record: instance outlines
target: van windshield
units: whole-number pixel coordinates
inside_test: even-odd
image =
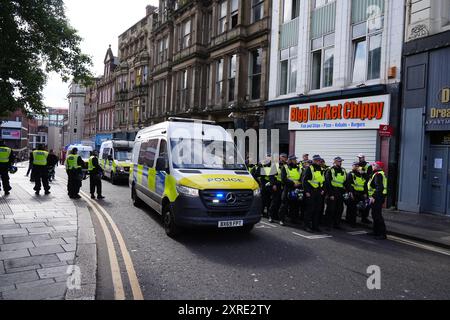
[[[131,149],[116,149],[114,150],[115,160],[120,161],[124,161],[131,160],[132,152],[131,154]]]
[[[91,151],[78,151],[78,155],[83,159],[87,159],[90,158],[91,155]]]
[[[233,170],[247,170],[243,159],[238,153],[233,142],[193,139],[171,139],[172,160],[174,168],[179,169]]]

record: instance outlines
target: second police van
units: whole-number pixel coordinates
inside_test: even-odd
[[[243,161],[230,161],[230,150],[234,155],[235,159],[240,158],[236,151],[234,140],[226,130],[212,122],[197,120],[171,118],[167,121],[142,130],[137,134],[133,151],[130,178],[131,194],[134,205],[139,206],[145,203],[161,215],[166,233],[170,236],[176,236],[182,227],[238,228],[250,232],[254,225],[261,221],[261,199],[259,185],[249,173]]]
[[[126,181],[129,179],[129,175],[131,163],[131,156],[134,143],[129,141],[121,140],[113,140],[111,141],[106,141],[102,143],[99,154],[99,164],[104,171],[104,176],[110,179],[111,183],[115,184],[119,181]]]

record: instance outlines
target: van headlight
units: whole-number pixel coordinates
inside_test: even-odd
[[[178,193],[186,196],[197,197],[199,196],[199,190],[197,189],[192,188],[184,186],[178,185],[177,188]]]
[[[254,197],[260,196],[261,194],[261,190],[262,189],[258,188],[254,190],[253,193]]]
[[[121,166],[117,166],[117,170],[121,172],[125,171],[123,170],[125,169]]]

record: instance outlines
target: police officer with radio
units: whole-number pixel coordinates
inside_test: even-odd
[[[353,164],[352,171],[348,173],[346,183],[346,188],[349,194],[350,198],[347,204],[346,222],[351,226],[354,227],[356,226],[357,216],[358,211],[365,211],[365,202],[368,198],[367,193],[367,186],[365,177],[360,167],[359,166],[360,162],[354,162]],[[364,209],[359,209],[362,207]]]
[[[10,168],[14,161],[14,156],[12,151],[11,148],[7,147],[2,139],[1,141],[0,139],[0,178],[1,176],[0,191],[2,184],[5,194],[5,195],[9,195],[12,188],[11,187],[9,181],[10,180],[9,176],[9,172]]]
[[[327,210],[326,208],[327,225],[336,229],[341,229],[340,225],[344,208],[344,195],[346,192],[345,184],[347,176],[347,172],[342,166],[343,159],[339,157],[334,158],[334,163],[333,167],[326,171],[325,176],[325,190],[327,197]]]
[[[85,165],[84,161],[81,158],[78,154],[78,148],[73,148],[70,155],[67,156],[65,163],[66,170],[68,177],[68,184],[67,186],[68,190],[68,194],[71,199],[79,199],[82,197],[78,194],[82,185],[83,174],[82,169]]]
[[[299,193],[301,185],[300,181],[301,175],[301,170],[296,162],[298,158],[294,155],[290,155],[288,159],[288,163],[281,167],[281,181],[283,188],[281,200],[281,206],[279,212],[280,220],[280,224],[283,225],[285,221],[285,217],[288,216],[292,219],[293,222],[298,222],[299,214],[299,203],[300,201],[298,191]]]
[[[272,188],[272,198],[271,205],[269,209],[269,222],[271,223],[274,219],[280,218],[280,225],[284,225],[284,217],[278,217],[279,210],[281,205],[282,187],[283,187],[282,180],[282,168],[287,164],[287,160],[288,156],[284,153],[280,154],[280,159],[279,163],[277,167],[277,171],[275,175],[270,176],[270,181]]]
[[[102,184],[101,177],[103,174],[103,170],[100,166],[98,160],[98,152],[93,150],[92,155],[89,159],[88,164],[88,170],[90,177],[90,188],[91,198],[95,200],[95,192],[97,189],[97,199],[102,199],[106,198],[102,195]]]
[[[372,165],[373,167],[373,173],[371,178],[368,183],[368,193],[370,200],[372,217],[373,221],[373,236],[378,240],[387,240],[387,234],[386,227],[382,213],[382,208],[386,198],[387,194],[388,181],[386,176],[383,170],[385,164],[381,162],[376,162]]]
[[[359,166],[361,169],[367,182],[370,180],[373,174],[373,168],[366,160],[366,158],[364,154],[360,154],[357,156],[359,160]],[[372,222],[368,219],[370,211],[369,207],[368,209],[364,210],[361,212],[362,216],[362,220],[360,221],[364,224],[371,224]]]
[[[42,186],[44,187],[45,195],[49,195],[50,191],[48,171],[48,157],[49,153],[45,149],[45,145],[39,145],[36,150],[32,152],[30,161],[33,165],[32,170],[35,183],[35,187],[34,188],[36,195],[39,195]]]
[[[303,178],[303,186],[305,194],[306,205],[305,218],[305,230],[308,232],[321,232],[319,225],[322,207],[324,200],[324,191],[323,187],[325,179],[323,173],[321,165],[323,159],[318,155],[313,156],[313,164],[307,168]]]

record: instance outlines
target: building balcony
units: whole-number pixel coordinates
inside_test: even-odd
[[[198,44],[194,44],[176,53],[173,57],[173,62],[176,63],[180,61],[181,60],[188,58],[192,56],[198,56],[196,55],[206,56],[207,54],[206,48],[202,45]]]
[[[243,26],[239,26],[230,30],[228,30],[212,38],[210,48],[213,49],[216,47],[232,41],[241,39],[247,37],[247,30],[248,29]]]

